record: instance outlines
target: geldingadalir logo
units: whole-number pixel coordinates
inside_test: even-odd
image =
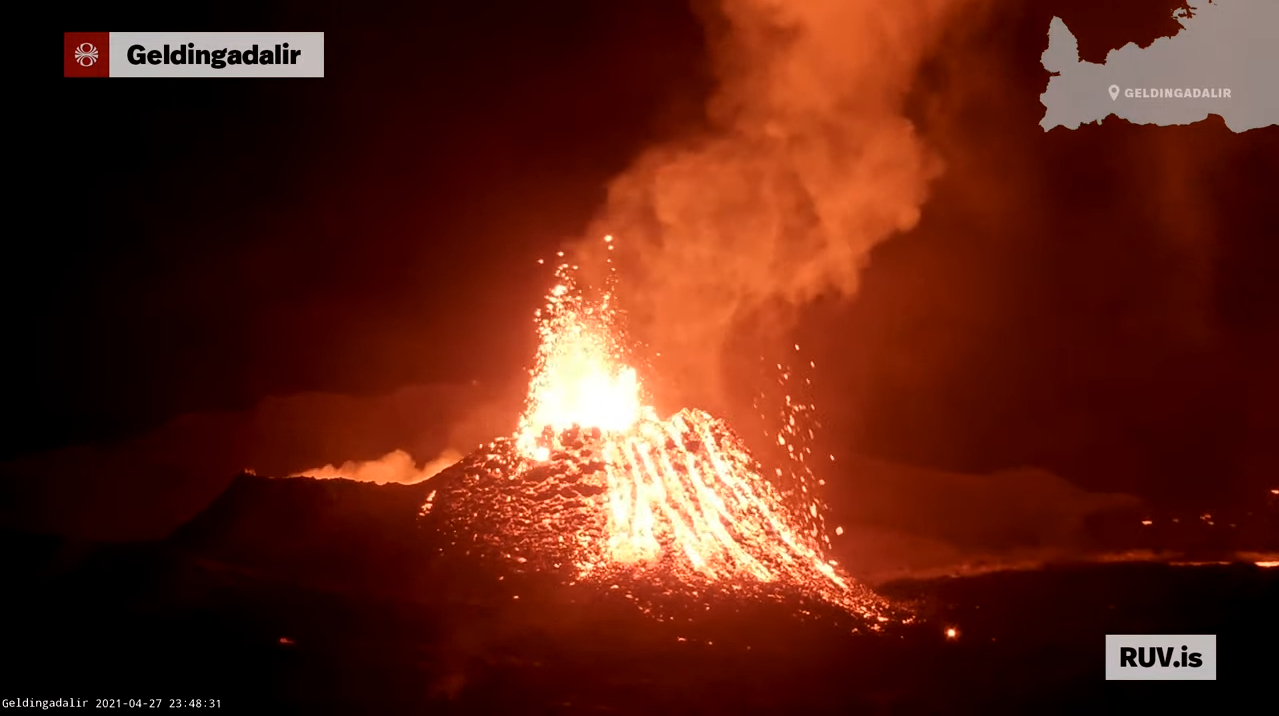
[[[64,77],[108,77],[111,58],[109,33],[101,32],[66,32],[64,36]]]
[[[75,51],[74,56],[77,63],[84,67],[91,67],[99,60],[99,54],[97,48],[93,44],[86,42],[78,46]]]
[[[64,77],[172,78],[324,78],[324,32],[64,32]]]
[[[1111,680],[1216,680],[1216,635],[1106,635],[1106,679]]]

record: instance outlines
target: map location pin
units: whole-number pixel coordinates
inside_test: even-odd
[[[1120,89],[1118,85],[1111,85],[1109,88],[1109,93],[1113,101],[1117,99]]]

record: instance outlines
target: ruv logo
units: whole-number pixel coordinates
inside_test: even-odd
[[[1106,635],[1106,680],[1216,680],[1216,635]]]

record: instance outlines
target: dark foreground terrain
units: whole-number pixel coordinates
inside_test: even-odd
[[[273,712],[710,714],[775,713],[1114,713],[1168,708],[1167,713],[1223,712],[1248,700],[1264,711],[1273,706],[1272,678],[1279,670],[1279,570],[1250,565],[1079,564],[966,578],[887,584],[879,591],[914,606],[922,618],[915,624],[855,635],[823,618],[799,620],[786,605],[701,606],[658,622],[621,599],[568,596],[516,575],[500,578],[455,560],[444,562],[421,532],[417,512],[427,493],[425,486],[376,486],[339,481],[244,479],[194,521],[162,544],[76,545],[60,539],[8,534],[0,546],[8,598],[2,698],[165,699],[217,699],[223,711],[271,708]],[[1217,633],[1220,663],[1215,683],[1105,682],[1103,643],[1107,633]]]

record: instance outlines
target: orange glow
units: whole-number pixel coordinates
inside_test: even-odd
[[[1259,567],[1266,568],[1270,568],[1279,567],[1279,561],[1259,561],[1254,564]]]
[[[743,442],[722,421],[702,411],[686,409],[663,420],[648,403],[637,373],[627,360],[610,290],[590,298],[573,280],[575,265],[561,265],[545,308],[536,314],[541,343],[515,440],[524,470],[535,469],[567,454],[590,454],[602,463],[599,507],[606,527],[600,540],[576,535],[579,580],[624,571],[635,575],[656,569],[688,585],[698,581],[728,583],[734,590],[746,583],[781,583],[887,622],[879,607],[887,605],[837,571],[821,552],[828,539],[821,527],[819,505],[801,476],[795,495],[779,493],[765,478]],[[798,421],[791,415],[776,440],[799,466],[811,453],[795,445]],[[787,410],[804,411],[813,406],[795,404],[787,397]]]
[[[947,628],[945,633],[948,640],[956,640],[958,637],[958,630],[954,627]]]

